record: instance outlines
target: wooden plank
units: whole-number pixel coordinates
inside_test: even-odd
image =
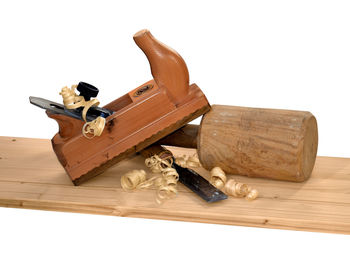
[[[0,206],[101,214],[120,216],[137,217],[225,224],[326,232],[350,234],[350,159],[344,158],[318,157],[315,168],[310,179],[306,182],[300,183],[256,179],[240,176],[231,176],[239,181],[247,183],[259,189],[260,197],[251,203],[243,199],[231,198],[227,200],[212,204],[208,204],[179,183],[179,195],[174,199],[168,201],[162,205],[157,205],[155,201],[155,191],[151,189],[142,191],[130,192],[123,191],[120,185],[120,177],[126,172],[132,169],[145,169],[142,156],[134,156],[113,166],[106,172],[80,186],[74,186],[61,166],[52,150],[50,140],[38,139],[0,137]],[[175,155],[190,154],[194,153],[192,149],[171,148]],[[195,169],[208,179],[208,172],[201,168]]]

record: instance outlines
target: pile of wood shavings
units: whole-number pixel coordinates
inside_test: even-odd
[[[147,179],[145,170],[133,170],[129,172],[122,176],[121,181],[121,185],[123,189],[127,191],[155,187],[157,191],[156,192],[156,202],[159,204],[163,203],[165,200],[173,198],[177,195],[177,184],[179,177],[177,171],[172,167],[172,159],[165,160],[156,155],[146,159],[145,162],[146,166],[154,173],[161,174],[157,176]]]
[[[145,162],[146,166],[154,173],[158,173],[162,175],[160,176],[147,179],[145,170],[132,170],[121,177],[121,184],[122,188],[127,191],[154,187],[157,189],[156,196],[156,202],[159,204],[163,203],[165,200],[173,198],[177,195],[177,190],[178,174],[174,168],[172,168],[172,159],[165,160],[156,155],[146,159]],[[218,189],[223,189],[226,194],[235,197],[245,197],[246,200],[251,201],[258,197],[258,191],[252,188],[246,184],[237,182],[233,179],[229,179],[228,182],[225,172],[219,167],[214,167],[211,171],[210,183]],[[184,155],[176,158],[176,163],[184,168],[200,167],[201,165],[197,155],[196,154],[191,156]]]

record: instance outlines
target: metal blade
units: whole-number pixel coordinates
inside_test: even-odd
[[[81,120],[83,120],[81,115],[82,111],[82,108],[72,109],[67,109],[64,105],[51,101],[42,98],[30,96],[29,99],[31,104],[50,111],[57,114],[61,114],[64,115]],[[106,117],[112,114],[114,112],[112,111],[98,107],[91,107],[88,111],[86,117],[87,121],[91,121],[96,119],[99,116]]]
[[[177,165],[174,160],[173,165],[174,169],[175,168],[179,175],[179,181],[189,188],[203,199],[208,202],[214,202],[226,199],[228,198],[226,194],[225,194],[220,190],[215,187],[207,180],[193,170],[188,168],[184,168],[178,165]]]

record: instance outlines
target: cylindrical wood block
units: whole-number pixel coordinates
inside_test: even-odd
[[[204,168],[209,170],[216,166],[220,167],[227,173],[243,175],[251,177],[259,177],[300,182],[306,180],[310,175],[313,169],[316,157],[318,142],[318,132],[316,119],[310,112],[300,111],[267,109],[214,105],[211,111],[206,114],[202,119],[197,142],[197,147],[199,158]]]

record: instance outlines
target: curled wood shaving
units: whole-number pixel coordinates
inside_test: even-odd
[[[121,185],[124,190],[128,191],[138,189],[150,188],[154,185],[156,186],[160,186],[161,184],[161,178],[159,177],[153,177],[149,179],[147,179],[145,170],[132,170],[125,174],[121,177]]]
[[[189,157],[188,158],[186,162],[186,164],[189,168],[194,167],[200,167],[201,165],[199,160],[197,156],[198,155],[194,155]]]
[[[225,188],[225,192],[229,195],[236,197],[243,197],[247,196],[249,189],[248,185],[243,183],[239,183],[232,179],[231,179],[226,183]]]
[[[146,172],[143,170],[133,170],[129,172],[122,176],[121,181],[121,185],[123,189],[127,190],[131,190],[135,189],[146,180]]]
[[[177,164],[182,167],[185,168],[186,168],[186,162],[187,160],[185,155],[182,157],[176,157],[176,161],[175,159],[176,164]]]
[[[245,198],[247,199],[245,200],[251,201],[257,198],[259,193],[258,192],[256,189],[254,189],[250,190],[250,191]]]
[[[230,195],[234,197],[244,197],[249,201],[251,201],[257,198],[258,196],[258,192],[256,189],[252,189],[251,187],[246,184],[237,182],[233,179],[229,179],[225,185],[224,189],[227,195]]]
[[[195,154],[191,156],[182,155],[184,156],[176,157],[176,158],[175,162],[179,165],[184,168],[189,168],[200,167],[201,165],[198,156]]]
[[[105,125],[105,118],[104,118],[100,116],[94,120],[90,122],[86,122],[83,127],[82,129],[83,135],[87,138],[92,138],[96,136],[100,136],[102,133],[104,129]]]
[[[219,167],[215,167],[211,170],[210,175],[211,175],[210,179],[210,183],[214,186],[219,189],[221,189],[223,188],[225,184],[227,179],[226,176],[225,172]]]
[[[163,169],[167,167],[171,168],[173,162],[172,158],[163,159],[161,158],[157,155],[154,155],[146,159],[145,160],[145,164],[151,171],[155,173],[159,173],[162,172]]]
[[[87,122],[86,115],[90,107],[94,106],[98,106],[100,102],[96,99],[90,100],[86,102],[83,96],[79,96],[75,93],[75,89],[76,89],[78,85],[72,85],[71,88],[65,87],[61,89],[60,95],[62,95],[64,106],[68,109],[75,109],[80,107],[84,107],[82,113],[82,117],[85,123],[82,129],[82,133],[86,138],[90,139],[96,136],[100,136],[104,130],[105,124],[105,120],[103,117],[99,117],[94,120],[90,122]]]

